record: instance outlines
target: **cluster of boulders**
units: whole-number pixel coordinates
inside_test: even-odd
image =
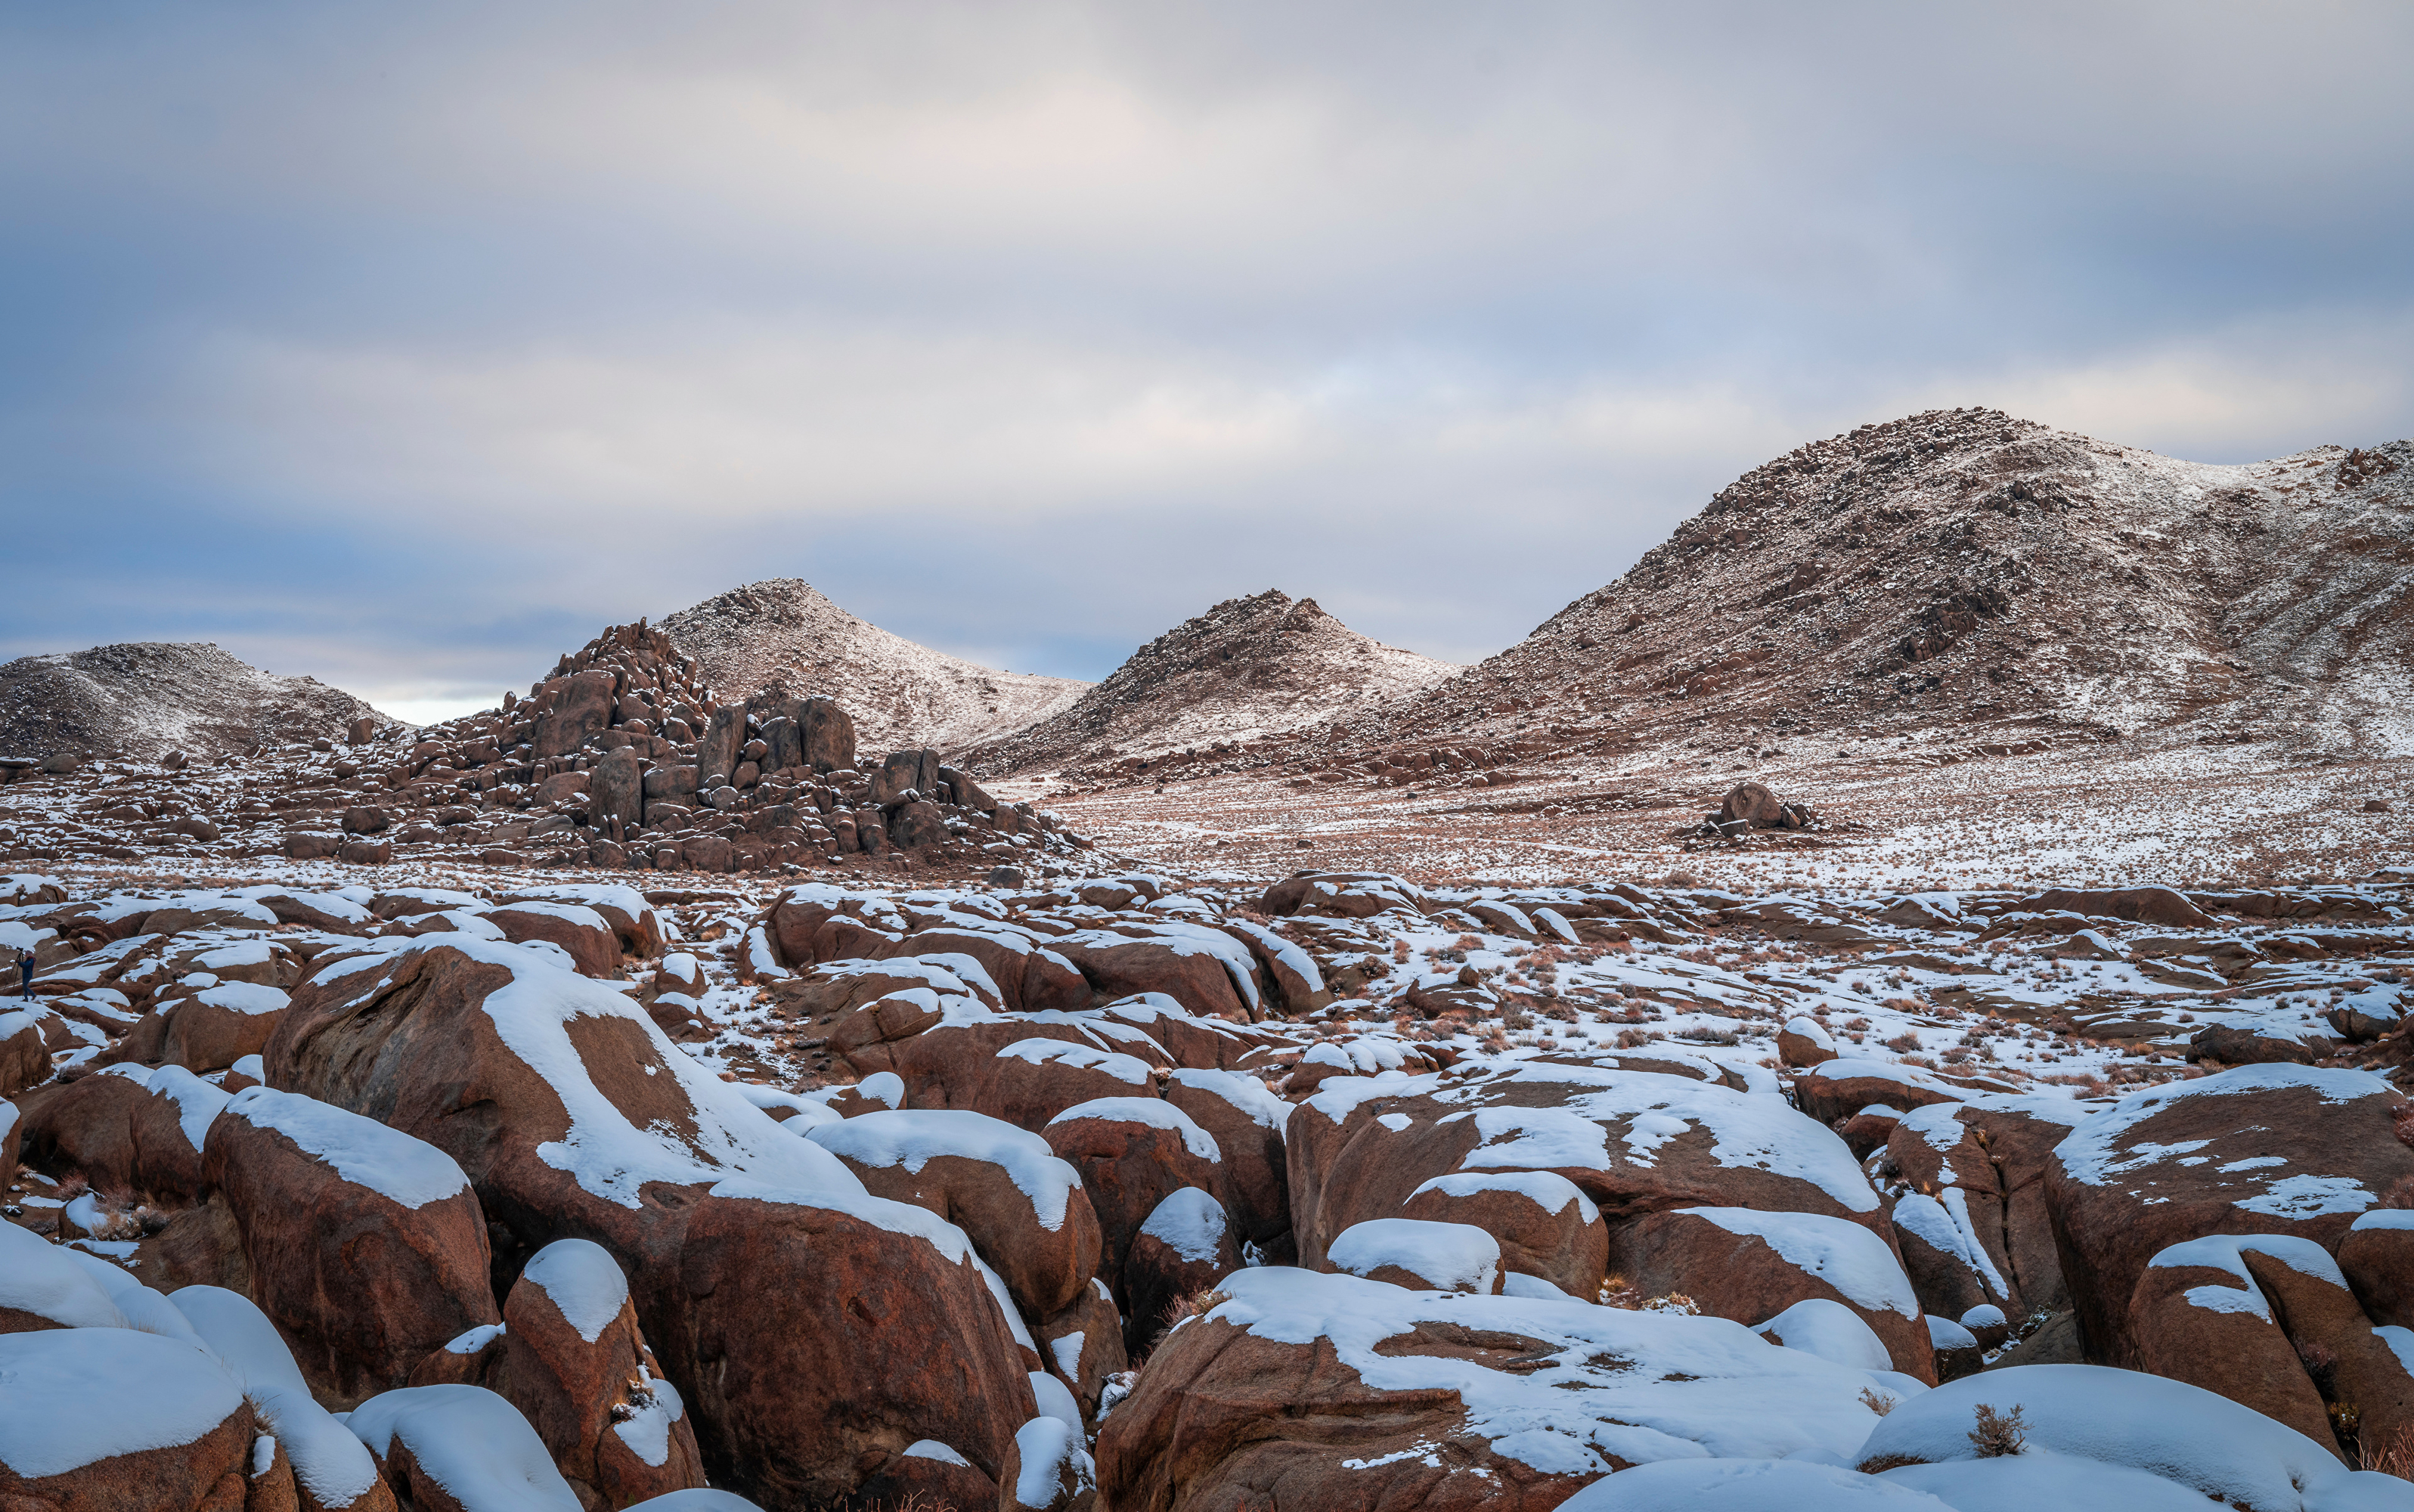
[[[444,820],[466,799],[526,815],[525,841],[551,835],[561,852],[597,867],[728,871],[860,857],[914,857],[927,866],[1011,865],[1030,850],[1047,851],[1056,822],[1025,804],[1002,803],[929,749],[895,752],[859,770],[853,719],[831,700],[767,689],[742,704],[721,702],[663,632],[640,624],[613,628],[562,662],[523,700],[508,695],[499,711],[428,729],[381,772],[385,791]],[[391,829],[400,818],[375,803],[346,810],[345,830]],[[336,835],[294,835],[287,853],[344,852],[348,842]]]
[[[0,1430],[0,1497],[48,1506],[594,1508],[688,1508],[708,1481],[769,1508],[946,1505],[1050,1512],[1203,1506],[1771,1505],[1679,1498],[1750,1475],[1805,1505],[2077,1505],[2076,1495],[2317,1508],[2414,1505],[2414,1486],[2351,1472],[2414,1442],[2414,1104],[2378,1077],[2339,1067],[2254,1065],[2097,1102],[2030,1094],[1857,1053],[1803,1016],[1764,1061],[1655,1040],[1582,1055],[1494,1054],[1462,1032],[1484,1015],[1444,960],[1388,976],[1389,1004],[1334,995],[1377,941],[1526,940],[1542,951],[1625,948],[1774,926],[1737,899],[1622,887],[1432,892],[1383,875],[1307,872],[1239,895],[1131,874],[1041,890],[791,885],[722,941],[685,940],[673,895],[579,884],[480,896],[416,889],[68,897],[53,883],[16,883],[0,923],[39,939],[38,1007],[0,1019],[1,1164],[13,1174],[0,1264],[0,1416],[58,1431],[39,1455]],[[741,1081],[681,1049],[739,1003],[794,1060],[789,1075]],[[2066,898],[2153,915],[2184,897]]]
[[[1808,805],[1781,800],[1766,785],[1757,782],[1744,782],[1730,791],[1719,809],[1706,815],[1695,834],[1741,843],[1755,830],[1807,831],[1825,827],[1819,814]]]
[[[420,729],[361,718],[341,745],[330,738],[202,766],[171,750],[160,763],[95,773],[30,795],[17,816],[0,813],[0,853],[22,861],[166,859],[187,852],[379,865],[412,860],[506,867],[540,865],[721,873],[872,865],[963,876],[1003,867],[1038,873],[1088,847],[1045,811],[995,797],[929,748],[859,757],[852,718],[832,700],[767,689],[741,703],[722,701],[663,632],[641,623],[612,628],[499,708]]]

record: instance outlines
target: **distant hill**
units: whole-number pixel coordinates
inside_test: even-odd
[[[2354,451],[2335,446],[2237,467],[2183,462],[1979,409],[1929,412],[1806,446],[1746,473],[1617,581],[1568,605],[1516,645],[1445,681],[1315,735],[1331,758],[1442,740],[1512,746],[1527,753],[1705,735],[1766,744],[1807,732],[1868,735],[1950,728],[1988,741],[2132,738],[2171,745],[2272,741],[2309,756],[2414,754],[2414,442]]]
[[[950,751],[1014,731],[1073,702],[1091,685],[1075,680],[993,670],[907,641],[848,614],[802,580],[782,579],[744,586],[672,615],[660,622],[683,652],[694,659],[704,680],[723,697],[742,700],[777,684],[794,694],[832,696],[854,718],[859,740],[867,750],[929,745]]]
[[[992,773],[1049,770],[1219,743],[1253,741],[1412,695],[1455,674],[1459,668],[1370,640],[1320,609],[1315,601],[1273,592],[1224,601],[1143,645],[1107,679],[1025,730],[971,751],[965,759]]]
[[[344,735],[350,723],[366,714],[388,719],[362,700],[307,676],[281,676],[257,669],[210,644],[130,643],[70,653],[29,656],[0,665],[0,753],[43,756],[65,750],[87,756],[121,751],[135,758],[152,758],[176,749],[197,757],[247,753],[261,745]]]

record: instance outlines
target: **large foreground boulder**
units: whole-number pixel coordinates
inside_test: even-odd
[[[238,1382],[212,1355],[184,1341],[121,1327],[52,1329],[0,1335],[0,1398],[7,1405],[0,1426],[0,1506],[35,1512],[122,1512],[132,1507],[170,1512],[238,1512],[245,1507],[258,1420]]]
[[[591,1239],[628,1275],[637,1323],[685,1404],[711,1477],[770,1503],[852,1499],[873,1460],[935,1438],[994,1481],[1017,1428],[1032,1415],[1031,1388],[1011,1320],[961,1232],[919,1208],[872,1196],[837,1158],[788,1130],[673,1045],[632,1000],[529,947],[434,935],[315,963],[263,1058],[269,1084],[354,1109],[445,1150],[467,1173],[497,1238],[497,1270],[509,1282],[530,1256],[559,1238]]]
[[[1274,1505],[1315,1512],[1346,1508],[1551,1508],[1586,1483],[1619,1467],[1672,1458],[1853,1453],[1897,1390],[1885,1377],[1770,1344],[1729,1321],[1621,1311],[1583,1302],[1411,1291],[1353,1276],[1262,1267],[1228,1277],[1224,1301],[1178,1327],[1158,1348],[1133,1394],[1108,1417],[1095,1445],[1100,1502],[1135,1512]]]
[[[327,1400],[348,1407],[368,1395],[403,1385],[425,1355],[469,1328],[496,1322],[484,1218],[461,1167],[440,1150],[375,1120],[298,1094],[254,1086],[236,1094],[211,1127],[205,1161],[211,1185],[238,1232],[252,1297],[292,1345],[304,1375]]]
[[[2062,1266],[2092,1359],[2135,1366],[2138,1345],[2128,1307],[2152,1257],[2172,1245],[2210,1235],[2272,1234],[2304,1238],[2335,1255],[2360,1215],[2414,1194],[2414,1152],[2397,1136],[2407,1100],[2380,1078],[2356,1071],[2275,1064],[2248,1067],[2134,1093],[2079,1125],[2055,1149],[2046,1185]]]

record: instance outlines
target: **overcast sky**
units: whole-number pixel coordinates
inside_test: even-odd
[[[212,640],[273,671],[316,674],[418,719],[487,704],[612,621],[663,615],[744,581],[796,574],[877,625],[992,665],[1097,678],[1142,641],[1221,599],[1279,586],[1389,642],[1457,661],[1490,654],[1619,571],[1739,471],[1806,440],[1927,408],[1980,405],[2204,461],[2414,435],[2414,6],[2122,5],[1099,4],[306,5],[179,2],[0,7],[0,657],[132,640]]]

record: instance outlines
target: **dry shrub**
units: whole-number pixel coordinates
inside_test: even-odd
[[[1217,1288],[1208,1287],[1179,1297],[1167,1305],[1164,1314],[1164,1320],[1168,1327],[1187,1318],[1202,1315],[1229,1298],[1229,1294]]]
[[[1880,1417],[1888,1416],[1897,1404],[1896,1399],[1866,1386],[1859,1394],[1859,1400],[1872,1414]]]
[[[1229,1298],[1229,1293],[1211,1287],[1192,1292],[1175,1298],[1167,1305],[1161,1316],[1163,1326],[1150,1343],[1150,1352],[1162,1345],[1174,1328],[1189,1319],[1203,1315]]]
[[[2025,1445],[2026,1426],[2023,1408],[2016,1404],[2009,1413],[2000,1413],[1990,1404],[1979,1403],[1974,1408],[1975,1426],[1967,1436],[1978,1458],[2005,1457],[2021,1453]]]
[[[2414,1419],[2401,1425],[2395,1434],[2382,1444],[2364,1443],[2360,1445],[2358,1455],[2359,1468],[2407,1480],[2414,1480]]]

